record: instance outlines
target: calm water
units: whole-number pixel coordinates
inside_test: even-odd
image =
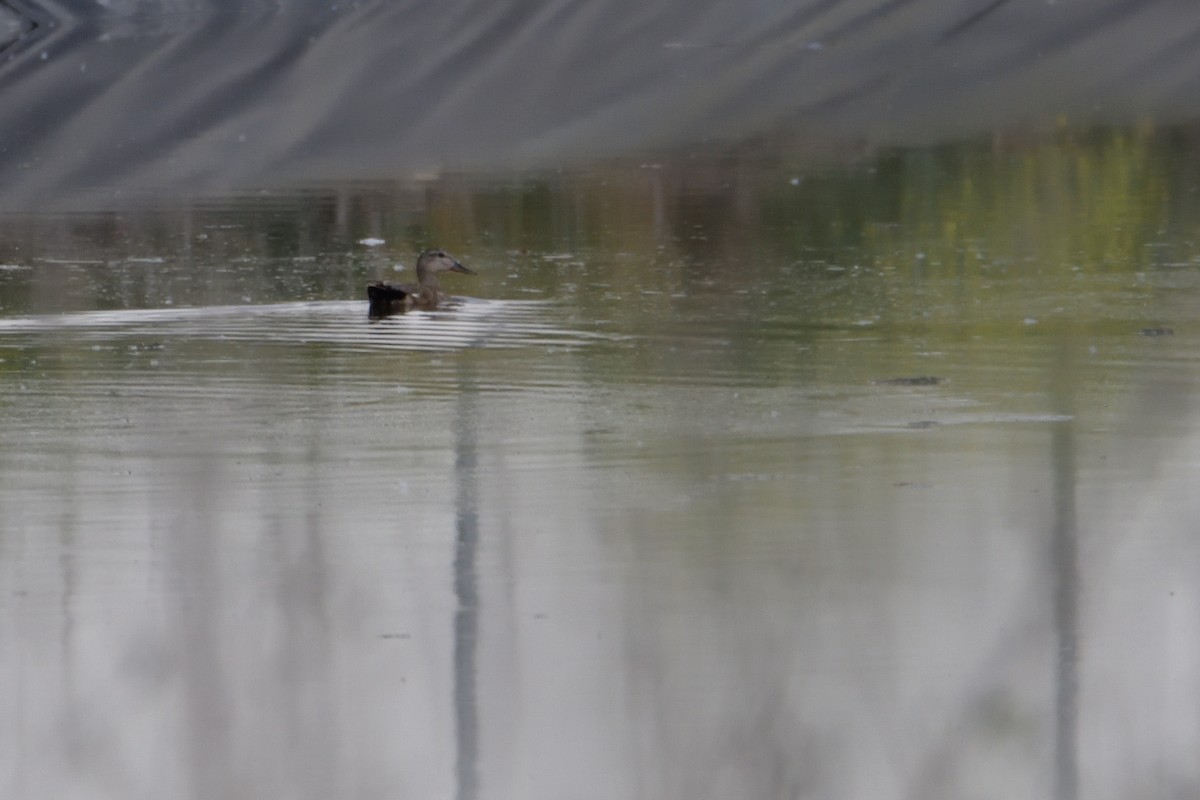
[[[1200,588],[1198,392],[1200,381],[1200,154],[1191,131],[1116,130],[811,160],[781,147],[609,163],[552,173],[447,176],[422,183],[345,185],[192,204],[168,201],[101,214],[11,215],[0,219],[0,739],[2,797],[757,798],[1194,797],[1200,789]],[[455,309],[368,321],[363,285],[408,263],[422,245],[444,246],[480,274],[445,279],[466,300]]]
[[[1194,82],[1200,66],[1195,9],[1187,2],[939,2],[935,0],[660,0],[652,5],[636,0],[518,0],[399,3],[388,0],[245,2],[228,0],[10,0],[0,6],[0,209],[92,209],[146,190],[222,194],[227,188],[414,175],[448,167],[479,170],[570,163],[596,156],[692,147],[698,142],[769,138],[782,129],[798,129],[838,149],[851,142],[924,144],[1023,128],[1049,130],[1065,118],[1077,124],[1191,121],[1200,113]]]

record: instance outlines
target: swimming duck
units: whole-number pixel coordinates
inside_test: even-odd
[[[469,275],[476,274],[440,248],[421,252],[416,265],[417,284],[396,285],[384,282],[373,282],[367,286],[369,305],[369,317],[381,317],[414,309],[432,310],[451,299],[450,295],[443,292],[437,277],[441,272],[457,272]]]

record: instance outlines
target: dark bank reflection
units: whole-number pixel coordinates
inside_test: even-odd
[[[479,536],[476,440],[476,387],[467,370],[460,384],[455,419],[456,536],[454,563],[454,593],[457,604],[454,623],[454,696],[456,747],[456,797],[460,800],[472,800],[478,796],[479,724],[477,649],[479,637],[480,602],[476,564]]]
[[[716,140],[755,140],[794,130],[834,146],[846,141],[927,144],[1021,126],[1043,131],[1064,117],[1078,124],[1188,120],[1196,113],[1191,78],[1199,68],[1193,11],[1185,4],[1108,0],[1100,4],[883,2],[736,3],[696,0],[643,4],[629,0],[408,4],[382,2],[254,4],[196,0],[34,1],[0,5],[0,209],[96,209],[148,192],[176,196],[335,179],[410,176],[432,170],[556,165],[579,158],[678,148]]]
[[[1055,666],[1055,764],[1054,797],[1058,800],[1073,800],[1078,797],[1079,685],[1078,661],[1080,646],[1079,608],[1080,574],[1076,504],[1079,466],[1076,457],[1076,432],[1073,421],[1054,424],[1050,452],[1053,474],[1053,517],[1052,556],[1048,571],[1053,577],[1053,613],[1056,643]],[[1056,374],[1059,378],[1050,383],[1056,406],[1063,416],[1072,415],[1078,404],[1071,395],[1072,387],[1060,378],[1071,372],[1069,361],[1075,354],[1060,344]]]
[[[810,159],[767,145],[545,173],[460,175],[414,183],[357,185],[95,214],[0,217],[0,712],[0,772],[5,797],[739,797],[1192,796],[1200,784],[1193,696],[1198,679],[1195,404],[1200,263],[1194,130],[1143,126]],[[363,288],[436,242],[478,271],[460,308],[368,321]]]

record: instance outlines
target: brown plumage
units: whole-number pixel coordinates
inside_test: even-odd
[[[372,317],[381,317],[416,309],[431,310],[450,300],[450,295],[443,292],[437,277],[441,272],[457,272],[470,275],[476,274],[443,250],[426,250],[419,255],[416,266],[417,283],[396,285],[384,282],[373,282],[367,286],[369,305],[368,314]]]

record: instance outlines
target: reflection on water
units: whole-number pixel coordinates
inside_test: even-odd
[[[760,139],[794,131],[826,139],[821,149],[845,150],[846,142],[923,144],[1021,126],[1044,131],[1065,116],[1077,122],[1128,123],[1148,115],[1163,121],[1189,120],[1196,114],[1192,78],[1200,67],[1193,10],[1186,4],[1109,0],[1101,4],[884,2],[880,0],[733,3],[720,0],[529,2],[398,4],[389,2],[237,4],[202,0],[21,0],[0,5],[0,208],[98,208],[147,190],[171,195],[337,179],[419,174],[447,168],[559,164],[576,158],[691,146],[720,139]]]
[[[6,797],[729,797],[1194,796],[1199,788],[1195,694],[1200,675],[1195,512],[1200,270],[1193,181],[1198,162],[1187,131],[1122,131],[886,153],[873,160],[805,168],[762,150],[533,176],[460,176],[414,186],[369,186],[108,214],[4,217],[0,224],[0,711],[0,794]],[[480,273],[460,306],[369,321],[363,287],[434,242],[463,256]]]

